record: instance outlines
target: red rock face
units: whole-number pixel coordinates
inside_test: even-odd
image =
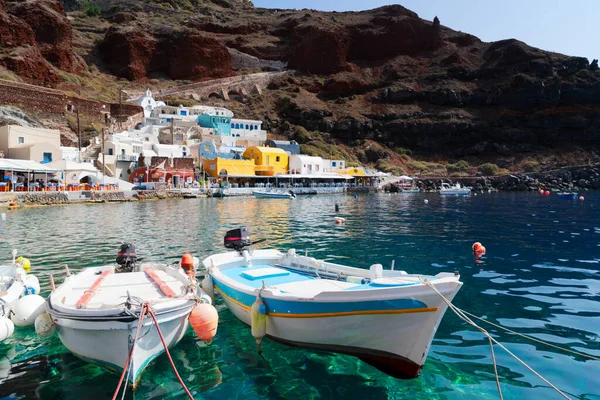
[[[142,27],[134,24],[126,27],[112,27],[107,33],[100,47],[108,67],[113,74],[132,80],[140,79],[152,73],[163,73],[174,79],[199,79],[207,77],[222,77],[231,75],[231,57],[226,47],[218,41],[193,30],[185,31],[167,30],[161,29],[151,33],[146,32]]]
[[[35,45],[35,36],[29,25],[23,20],[8,14],[0,13],[0,48],[5,49],[10,49],[22,46],[23,45]]]
[[[347,69],[347,60],[349,40],[350,38],[348,33],[343,27],[335,25],[323,26],[314,25],[309,27],[301,26],[295,29],[294,38],[297,44],[292,47],[292,52],[288,64],[289,67],[321,74],[329,74]]]
[[[31,28],[35,34],[35,39],[38,47],[42,55],[50,62],[57,67],[68,72],[73,72],[80,68],[80,64],[82,60],[76,58],[72,51],[72,29],[70,21],[68,20],[62,4],[55,0],[41,0],[37,1],[28,1],[12,4],[9,10],[10,13],[18,17],[27,23]]]
[[[54,86],[62,81],[52,67],[44,58],[37,47],[31,46],[23,46],[13,49],[8,55],[0,54],[0,65],[12,71],[30,83],[40,84],[48,86]]]

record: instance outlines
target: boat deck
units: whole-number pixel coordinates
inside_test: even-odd
[[[84,295],[88,293],[94,294],[84,308],[89,309],[102,309],[113,308],[123,303],[127,297],[128,292],[133,297],[137,297],[146,301],[150,301],[166,297],[158,284],[153,281],[149,275],[144,272],[133,272],[129,273],[111,273],[107,275],[102,279],[100,274],[82,274],[76,277],[67,290],[64,290],[61,302],[63,306],[76,308],[76,303],[81,300]],[[157,276],[177,295],[185,292],[185,284],[181,281],[170,275],[164,271],[157,269],[153,269]],[[93,290],[90,288],[100,279],[100,284]]]
[[[403,286],[411,286],[420,284],[418,278],[412,276],[400,277],[385,277],[371,280],[367,280],[363,283],[359,283],[316,276],[313,271],[299,272],[280,265],[270,265],[254,265],[250,267],[243,266],[224,269],[222,273],[230,279],[254,289],[261,288],[263,284],[271,289],[277,289],[282,292],[302,296],[313,297],[324,292],[358,290],[369,290]]]

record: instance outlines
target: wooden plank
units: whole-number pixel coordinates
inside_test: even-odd
[[[151,267],[144,267],[144,271],[150,278],[158,287],[162,292],[165,296],[170,298],[176,296],[176,294],[171,287],[166,284],[158,275],[156,270]]]
[[[79,300],[75,303],[75,308],[85,308],[90,301],[96,293],[96,291],[100,286],[105,278],[113,271],[108,269],[103,271],[101,275],[97,278],[90,288],[84,291],[84,293]]]

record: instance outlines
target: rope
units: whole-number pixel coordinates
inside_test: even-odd
[[[462,311],[466,314],[472,317],[498,328],[527,339],[547,346],[552,347],[565,352],[570,353],[577,355],[594,360],[600,361],[600,357],[596,357],[592,355],[561,347],[541,340],[534,337],[523,334],[494,323],[463,310]]]
[[[154,312],[151,308],[148,307],[148,312],[152,318],[155,324],[156,328],[169,360],[172,368],[179,381],[187,395],[189,399],[194,400],[194,398],[183,381],[176,368],[172,359],[169,351],[164,339]]]
[[[487,336],[491,346],[491,342],[495,343],[504,350],[517,361],[524,366],[558,393],[565,398],[571,400],[568,396],[559,389],[518,357],[507,349],[507,348],[495,339],[484,329],[480,327],[474,322],[460,309],[453,304],[444,296],[428,281],[420,278],[421,281],[435,291],[455,314],[461,319],[479,330]],[[497,369],[493,351],[492,352],[492,358],[494,365],[494,369],[496,377],[496,381],[500,399],[503,399],[500,387]]]
[[[147,304],[143,304],[141,309],[140,314],[138,325],[135,338],[133,342],[124,367],[117,387],[111,400],[116,400],[119,391],[124,379],[126,372],[128,369],[130,362],[135,347],[136,341],[137,343],[139,333],[141,329],[148,305]],[[127,385],[124,386],[124,392],[126,391]]]

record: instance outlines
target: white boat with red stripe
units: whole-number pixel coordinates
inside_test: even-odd
[[[131,258],[129,253],[123,256],[119,253],[120,264],[88,268],[67,277],[61,285],[54,290],[48,298],[46,308],[57,328],[59,337],[65,347],[78,357],[119,373],[127,366],[125,375],[129,384],[135,386],[147,365],[166,350],[158,332],[162,332],[166,347],[175,346],[184,335],[188,326],[190,313],[199,300],[210,303],[210,298],[199,289],[193,275],[176,264],[172,265],[149,263],[136,263],[135,252]],[[147,315],[139,326],[141,314]]]

